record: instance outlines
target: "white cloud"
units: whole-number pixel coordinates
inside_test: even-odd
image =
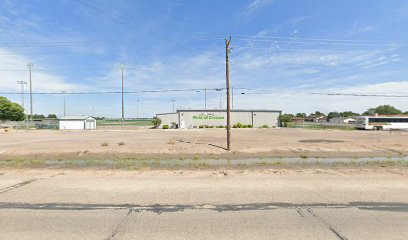
[[[245,13],[247,14],[251,14],[256,11],[262,8],[275,2],[275,0],[251,0],[247,6],[246,5],[246,9]]]
[[[9,92],[14,92],[20,89],[18,85],[17,86],[17,81],[28,81],[29,78],[27,64],[33,61],[29,58],[24,56],[18,55],[8,50],[2,49],[0,47],[0,84],[2,92],[11,91]],[[41,71],[37,71],[36,68],[41,69],[41,64],[34,66],[32,73],[33,87],[33,91],[38,92],[57,92],[61,90],[72,91],[77,91],[80,89],[84,89],[84,86],[80,86],[79,84],[68,83],[63,76],[58,75]]]

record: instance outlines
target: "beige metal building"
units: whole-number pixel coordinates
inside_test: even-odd
[[[171,125],[176,125],[177,128],[197,128],[202,125],[213,126],[227,126],[227,115],[226,110],[177,110],[177,113],[167,113],[159,114],[155,115],[162,120],[160,127],[161,129],[163,125],[173,126]],[[231,126],[235,124],[240,123],[246,125],[251,125],[254,127],[260,127],[264,125],[268,125],[270,127],[276,127],[280,126],[279,117],[281,115],[281,111],[273,110],[237,110],[233,109],[235,110],[231,110]]]

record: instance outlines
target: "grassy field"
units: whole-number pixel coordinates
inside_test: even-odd
[[[123,122],[119,119],[106,119],[104,120],[97,120],[97,126],[114,126],[123,125],[121,124],[128,126],[153,126],[152,121],[152,119],[128,119]]]
[[[340,130],[355,130],[354,125],[350,124],[339,124],[319,123],[312,123],[308,122],[302,123],[288,122],[287,125],[288,128],[300,128],[307,129],[322,130],[327,129],[327,130],[331,129]]]

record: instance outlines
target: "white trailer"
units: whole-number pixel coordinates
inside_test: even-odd
[[[67,116],[59,119],[59,129],[62,130],[89,130],[96,129],[96,121],[94,118],[87,116]]]

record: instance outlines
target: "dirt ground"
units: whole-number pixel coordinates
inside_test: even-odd
[[[0,133],[0,160],[13,159],[37,158],[47,159],[75,159],[98,158],[108,159],[129,158],[169,158],[174,159],[199,157],[200,158],[219,158],[286,157],[397,157],[408,156],[408,132],[366,131],[316,130],[293,129],[280,129],[232,129],[232,151],[226,151],[226,129],[163,130],[145,129],[108,129],[88,131],[64,131],[46,130],[14,131],[7,133]]]

